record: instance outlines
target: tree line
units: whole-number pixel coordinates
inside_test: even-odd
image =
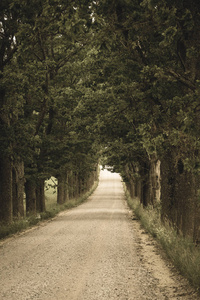
[[[2,0],[0,6],[0,139],[0,220],[8,223],[27,214],[45,211],[45,201],[44,188],[45,180],[53,176],[58,179],[58,197],[57,201],[60,205],[69,199],[81,194],[90,189],[96,177],[99,146],[95,143],[94,135],[90,129],[94,118],[84,105],[87,89],[85,74],[88,67],[87,55],[92,35],[90,28],[91,22],[90,10],[86,1],[79,4],[79,1],[54,1],[38,0],[32,1]],[[26,213],[24,209],[24,191],[26,196]]]
[[[154,0],[134,1],[104,1],[101,7],[101,15],[104,20],[100,34],[102,38],[105,53],[102,62],[102,73],[103,83],[99,83],[104,98],[103,102],[107,108],[103,118],[99,117],[99,130],[102,136],[101,140],[105,145],[104,153],[107,158],[106,163],[114,166],[114,170],[120,172],[132,197],[138,197],[142,205],[146,206],[151,205],[156,208],[160,207],[162,220],[166,221],[176,228],[179,233],[191,237],[197,244],[200,239],[200,214],[199,181],[200,160],[199,154],[200,104],[199,100],[200,84],[200,40],[199,31],[200,21],[199,17],[200,5],[198,1],[158,1]]]
[[[120,172],[132,196],[140,199],[142,205],[160,207],[163,221],[167,220],[180,232],[196,241],[200,240],[199,157],[199,133],[200,53],[199,22],[200,5],[197,0],[187,1],[182,0],[170,1],[162,0],[72,1],[68,2],[60,0],[8,1],[2,0],[0,6],[0,81],[0,172],[1,176],[0,189],[0,219],[10,222],[14,216],[23,216],[22,197],[25,187],[27,211],[45,210],[44,191],[44,181],[51,176],[55,176],[60,184],[58,202],[62,203],[70,197],[69,193],[81,192],[91,185],[99,157],[103,156],[106,164],[113,166],[115,171]]]

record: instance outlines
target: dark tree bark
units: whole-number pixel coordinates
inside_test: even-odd
[[[38,212],[44,212],[45,210],[45,191],[44,193],[45,180],[43,179],[39,179],[36,185],[36,208]]]
[[[196,176],[190,172],[188,172],[183,170],[180,174],[176,167],[176,188],[175,192],[176,206],[177,211],[176,212],[177,219],[176,220],[176,225],[178,229],[184,236],[188,236],[192,238],[193,238],[194,233],[194,229],[196,221],[196,219],[195,221],[197,205],[196,207],[197,199],[196,200],[197,196],[196,197],[198,186],[196,182]]]
[[[151,156],[150,161],[149,178],[150,184],[149,189],[150,189],[149,193],[150,199],[149,197],[148,203],[154,206],[158,202],[160,202],[160,162],[155,154]]]
[[[132,164],[127,164],[125,168],[126,176],[128,179],[126,183],[127,188],[130,194],[131,198],[133,198],[137,196],[136,193],[136,187],[137,183],[133,175],[135,172],[134,168]]]
[[[63,176],[59,176],[58,179],[57,195],[57,203],[61,205],[65,202],[64,197],[64,180]]]
[[[141,165],[141,180],[142,184],[141,185],[142,189],[141,192],[141,196],[140,200],[143,205],[144,206],[148,206],[149,203],[150,205],[150,162],[147,161],[142,164]]]
[[[58,177],[58,181],[57,198],[57,202],[58,204],[62,204],[66,202],[69,198],[69,191],[68,184],[69,186],[68,179],[68,175],[67,170],[66,172]]]
[[[73,180],[72,175],[73,177],[72,171],[68,171],[68,187],[69,199],[72,199],[73,197],[73,188],[72,183],[73,185]]]
[[[198,176],[184,169],[183,163],[179,160],[177,164],[176,159],[176,151],[171,151],[162,159],[161,164],[161,192],[162,214],[162,219],[163,221],[167,220],[178,232],[195,240],[199,239],[200,235],[200,226],[199,211],[198,198],[199,180]]]
[[[36,214],[36,186],[34,181],[30,180],[26,180],[25,186],[26,202],[26,213],[29,214]]]
[[[68,173],[66,170],[65,179],[65,183],[64,188],[65,186],[64,192],[64,196],[65,202],[69,200],[69,178]]]
[[[73,172],[72,177],[72,182],[73,194],[73,198],[76,198],[79,194],[79,190],[78,177],[77,172]]]
[[[162,177],[161,186],[161,196],[162,210],[161,214],[163,222],[166,219],[170,221],[170,223],[175,224],[176,218],[176,211],[177,211],[175,195],[176,177],[173,157],[171,151],[168,151],[161,159],[161,179]]]
[[[13,216],[17,218],[25,217],[24,216],[24,181],[25,183],[24,176],[24,165],[22,161],[18,161],[14,163],[14,164],[12,172],[12,190],[13,210]]]
[[[12,222],[13,217],[12,200],[12,162],[9,158],[5,157],[6,158],[0,158],[0,179],[1,177],[0,184],[0,221],[2,221],[8,223]]]

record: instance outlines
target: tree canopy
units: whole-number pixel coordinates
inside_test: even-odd
[[[93,171],[100,156],[105,156],[104,164],[112,165],[116,171],[120,172],[126,182],[136,181],[141,178],[143,186],[150,185],[145,183],[154,160],[166,161],[166,157],[170,155],[175,174],[189,172],[195,176],[199,177],[199,133],[200,53],[199,22],[200,5],[197,0],[187,2],[182,0],[170,1],[145,0],[89,1],[35,0],[33,1],[3,0],[0,5],[0,147],[1,161],[0,165],[1,175],[5,177],[5,182],[1,184],[1,194],[5,193],[3,186],[6,182],[10,182],[10,192],[6,202],[1,198],[2,208],[8,202],[12,208],[12,173],[20,161],[24,166],[26,183],[37,183],[39,179],[43,181],[53,175],[61,179],[61,174],[73,172],[74,176],[81,178],[87,177]],[[12,170],[4,176],[4,168]],[[1,216],[5,214],[3,209]]]

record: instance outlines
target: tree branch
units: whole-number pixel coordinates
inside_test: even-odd
[[[181,83],[193,91],[197,90],[196,89],[195,85],[189,80],[181,75],[182,74],[177,73],[174,71],[170,69],[168,69],[167,72],[168,73],[178,80]]]

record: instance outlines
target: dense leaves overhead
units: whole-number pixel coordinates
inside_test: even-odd
[[[171,2],[167,1],[104,1],[96,4],[97,21],[101,26],[97,33],[99,48],[99,56],[102,60],[99,71],[103,79],[98,85],[99,90],[96,90],[97,97],[104,97],[100,104],[104,106],[104,114],[99,114],[99,129],[104,143],[108,142],[111,158],[116,144],[123,140],[122,155],[123,159],[125,144],[130,151],[130,162],[133,153],[137,153],[140,161],[143,148],[143,159],[154,153],[161,155],[171,147],[177,147],[177,160],[181,155],[187,162],[190,155],[194,158],[199,142],[198,130],[199,131],[198,113],[199,101],[199,40],[198,36],[199,20],[197,16],[199,8],[197,3],[189,4],[182,1]],[[119,157],[119,147],[115,153]],[[133,157],[137,161],[137,154]],[[108,147],[105,151],[108,155]]]
[[[7,149],[14,155],[19,155],[27,162],[27,166],[36,165],[38,159],[47,161],[51,171],[75,160],[75,153],[96,153],[99,145],[106,151],[107,156],[116,154],[118,165],[134,160],[139,162],[141,158],[145,159],[154,153],[161,155],[170,147],[177,147],[177,157],[181,156],[187,161],[192,157],[198,160],[197,151],[199,147],[199,42],[199,5],[197,1],[153,1],[149,0],[139,1],[120,0],[116,1],[61,1],[40,0],[28,1],[1,1],[1,50],[0,54],[1,64],[1,154]],[[49,173],[45,167],[45,174]]]

